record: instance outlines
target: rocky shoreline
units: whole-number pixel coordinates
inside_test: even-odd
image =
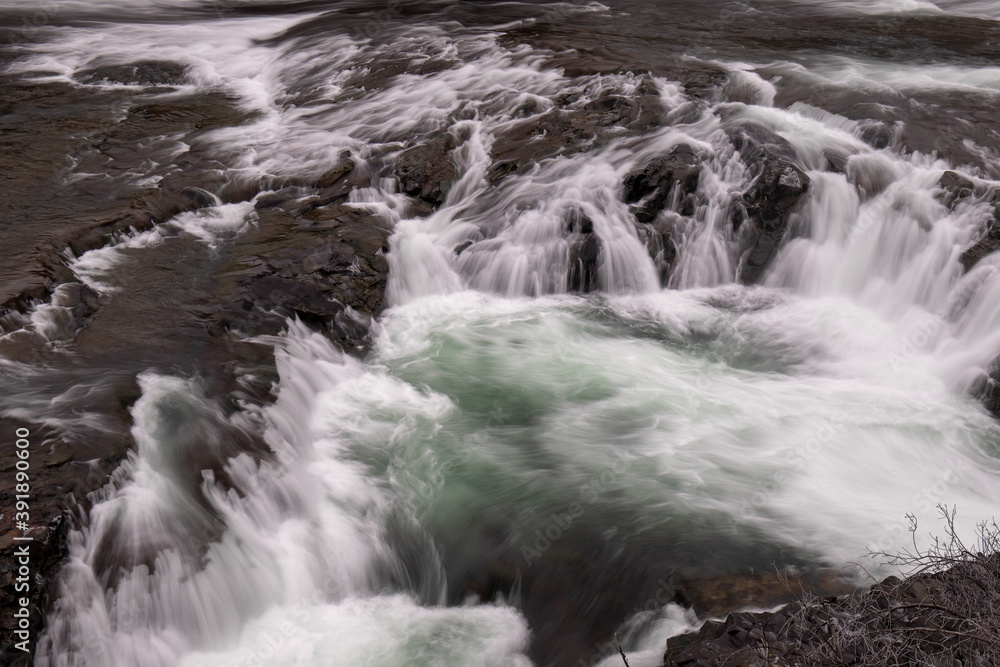
[[[874,585],[845,596],[821,597],[806,595],[772,613],[731,613],[722,621],[708,620],[698,631],[669,639],[664,657],[664,667],[715,667],[722,665],[737,667],[790,667],[798,665],[878,666],[885,665],[994,665],[1000,658],[1000,552],[968,551],[953,540],[949,547],[902,560],[916,570],[905,578],[889,577]],[[995,524],[990,546],[996,547]]]

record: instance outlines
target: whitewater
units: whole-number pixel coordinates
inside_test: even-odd
[[[912,101],[961,93],[997,101],[1000,69],[976,61],[919,63],[840,54],[689,49],[677,57],[725,72],[718,96],[695,96],[666,72],[615,71],[579,74],[551,44],[510,43],[507,31],[540,27],[547,18],[514,3],[460,10],[443,1],[411,13],[378,7],[372,37],[352,22],[350,3],[328,3],[316,11],[284,3],[240,3],[243,14],[192,2],[64,2],[51,9],[76,25],[49,27],[7,71],[84,87],[73,75],[88,66],[154,57],[187,65],[186,81],[162,96],[224,90],[253,120],[212,132],[202,150],[227,157],[235,181],[316,179],[346,152],[370,182],[351,190],[345,205],[389,226],[387,303],[363,354],[345,352],[308,322],[289,318],[283,334],[250,339],[274,351],[278,377],[271,402],[224,411],[198,379],[152,369],[138,374],[139,397],[128,408],[135,445],[74,526],[34,664],[45,666],[500,665],[567,664],[555,635],[608,640],[616,628],[633,667],[661,665],[664,640],[704,621],[669,596],[657,599],[657,582],[739,571],[845,572],[891,574],[865,554],[927,543],[941,505],[956,506],[965,532],[1000,507],[1000,425],[975,396],[1000,351],[1000,256],[986,256],[966,272],[961,258],[989,224],[993,203],[980,194],[950,203],[939,182],[946,171],[959,171],[982,193],[999,186],[995,147],[968,138],[958,153],[869,140],[870,123],[826,110],[814,99],[785,103],[788,88]],[[729,133],[735,123],[757,123],[787,141],[810,186],[756,285],[741,284],[747,240],[732,223],[734,204],[755,178]],[[65,261],[76,278],[106,299],[129,299],[128,269],[137,251],[168,254],[182,238],[210,259],[258,225],[256,203],[277,186],[243,202],[213,202]],[[660,120],[639,132],[611,130],[493,178],[495,156],[525,117],[560,109],[585,110],[609,96],[637,100]],[[690,200],[671,199],[655,224],[669,223],[672,258],[622,197],[628,175],[681,146],[691,147],[702,169]],[[387,165],[409,147],[445,134],[455,174],[438,207],[415,212]],[[798,3],[851,16],[940,16],[993,22],[990,3],[866,2]],[[567,22],[647,24],[648,4],[553,4]],[[58,342],[64,309],[57,295],[29,313],[30,326]],[[581,294],[579,244],[588,233],[600,244],[591,289]],[[263,439],[265,452],[238,451],[223,433],[234,429]],[[617,665],[621,658],[586,644],[584,664]],[[224,479],[196,464],[205,457],[223,460]],[[634,599],[608,602],[601,592],[618,588]],[[912,536],[908,513],[922,528]]]

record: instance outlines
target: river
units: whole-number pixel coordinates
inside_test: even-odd
[[[0,271],[8,285],[32,282],[36,239],[52,239],[64,283],[84,286],[101,304],[80,331],[70,329],[58,289],[5,315],[3,414],[65,434],[81,464],[103,458],[95,439],[119,432],[129,443],[76,514],[34,660],[42,666],[512,665],[621,664],[604,646],[617,630],[633,667],[660,665],[665,638],[698,625],[697,615],[663,588],[675,580],[787,568],[808,573],[864,562],[876,574],[890,571],[863,558],[869,549],[892,551],[909,546],[908,512],[920,521],[919,542],[936,526],[937,505],[957,506],[963,531],[1000,507],[1000,425],[975,395],[1000,352],[1000,255],[963,266],[963,255],[992,220],[1000,147],[1000,23],[995,3],[970,0],[849,0],[717,2],[326,2],[151,0],[52,1],[33,13],[3,0],[0,15],[9,27],[5,76],[67,90],[78,126],[49,129],[46,104],[11,122],[38,124],[34,135],[87,136],[91,147],[69,155],[51,148],[60,189],[31,193],[13,165],[9,214]],[[255,256],[283,252],[295,236],[294,265],[311,261],[342,223],[315,216],[315,226],[280,227],[260,198],[313,182],[350,154],[351,181],[336,206],[384,230],[385,294],[362,346],[339,344],[322,321],[282,315],[273,334],[228,324],[227,345],[206,342]],[[157,186],[178,177],[203,204],[73,250],[60,234],[91,224],[108,191]],[[745,195],[756,177],[747,127],[808,186],[768,249],[734,215],[766,211]],[[649,221],[640,223],[626,183],[653,161],[686,152],[698,166],[689,190],[674,189]],[[442,192],[403,193],[395,167],[405,149],[438,142],[451,164]],[[150,118],[224,117],[203,129],[128,130],[139,102]],[[148,61],[177,64],[155,81],[85,75],[92,69]],[[939,182],[954,169],[975,191],[950,198]],[[103,114],[114,131],[90,132],[86,114]],[[755,265],[748,242],[767,256]]]

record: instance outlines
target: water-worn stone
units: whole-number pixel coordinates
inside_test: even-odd
[[[368,342],[369,326],[382,309],[389,266],[384,257],[391,230],[374,217],[340,204],[310,210],[307,214],[298,216],[278,208],[260,210],[259,235],[252,233],[238,240],[239,247],[249,251],[219,273],[220,280],[233,281],[228,301],[221,309],[217,333],[224,338],[234,334],[239,338],[264,334],[276,334],[285,328],[287,317],[296,317],[325,332],[345,348],[361,348]],[[325,240],[317,245],[316,232],[325,229]]]
[[[740,234],[743,249],[737,278],[744,284],[756,283],[775,256],[788,227],[789,215],[809,189],[810,179],[794,161],[794,149],[788,142],[758,122],[742,122],[727,130],[742,159],[753,175],[751,185],[737,202],[733,215],[733,226]]]
[[[570,266],[568,278],[568,290],[586,293],[597,289],[598,283],[598,274],[602,244],[599,238],[594,231],[593,222],[581,212],[575,211],[570,214],[567,224],[567,231],[571,233],[570,250]]]
[[[426,143],[408,149],[399,156],[396,162],[395,171],[402,191],[434,205],[443,204],[456,172],[456,168],[449,155],[450,151],[456,146],[456,139],[451,135],[446,133],[435,137]]]
[[[128,64],[115,64],[103,65],[82,70],[74,74],[74,78],[83,83],[104,83],[134,85],[178,85],[182,83],[188,66],[179,63],[168,61],[146,60]]]
[[[983,258],[1000,249],[1000,189],[992,193],[990,203],[993,208],[992,216],[988,221],[982,236],[960,256],[960,260],[965,270],[968,271]],[[963,193],[965,188],[961,188],[958,193]]]
[[[701,168],[694,150],[686,144],[678,144],[666,156],[653,160],[644,167],[627,175],[624,181],[624,196],[626,203],[632,204],[631,210],[639,222],[650,223],[664,210],[669,207],[679,207],[682,214],[689,215],[693,213],[693,201],[690,196],[696,191],[699,181]]]
[[[941,198],[947,207],[952,208],[960,201],[967,199],[973,195],[975,191],[975,186],[971,180],[953,171],[945,171],[939,180],[939,185],[943,190]]]
[[[640,133],[662,124],[662,110],[654,84],[650,81],[643,81],[638,85],[635,96],[627,97],[612,91],[605,91],[594,99],[584,102],[574,94],[559,95],[554,101],[555,107],[541,113],[535,113],[512,126],[497,137],[492,150],[493,161],[486,176],[491,183],[498,183],[509,174],[529,169],[540,160],[561,155],[571,154],[596,145],[622,133]]]

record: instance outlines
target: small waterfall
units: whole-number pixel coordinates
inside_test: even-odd
[[[221,19],[55,28],[11,70],[82,87],[72,75],[94,64],[132,62],[152,50],[189,68],[178,90],[148,92],[154,102],[184,92],[225,93],[247,117],[243,123],[206,133],[178,154],[216,153],[236,165],[225,177],[251,194],[239,203],[212,203],[69,260],[79,284],[65,285],[23,319],[49,341],[63,345],[93,312],[70,321],[75,289],[91,288],[99,299],[129,298],[129,285],[113,282],[130,249],[156,249],[178,235],[199,239],[192,255],[249,265],[234,248],[273,212],[275,235],[252,247],[262,258],[317,210],[316,245],[347,210],[390,230],[385,310],[363,359],[348,356],[296,318],[282,335],[248,342],[273,346],[279,378],[272,405],[225,411],[196,378],[175,376],[162,365],[139,375],[141,396],[130,409],[135,446],[77,526],[35,661],[40,666],[407,664],[525,667],[532,649],[558,663],[564,643],[623,619],[619,584],[645,586],[667,570],[691,577],[781,565],[811,568],[850,563],[869,545],[895,549],[911,539],[900,519],[912,510],[925,518],[937,503],[960,503],[969,521],[986,515],[997,502],[996,423],[970,395],[1000,352],[1000,257],[990,255],[966,272],[960,258],[993,217],[986,171],[905,148],[899,122],[877,142],[864,122],[787,99],[799,84],[883,91],[905,100],[910,83],[941,80],[944,91],[996,89],[994,69],[915,65],[901,70],[836,55],[816,63],[709,61],[673,53],[653,68],[606,66],[620,55],[591,22],[594,50],[521,45],[510,34],[536,24],[535,7],[502,2],[518,19],[487,27],[453,2],[375,18],[376,31],[352,30],[358,9],[338,2],[323,11],[268,17],[263,4]],[[637,664],[657,664],[665,637],[695,626],[693,612],[657,600],[657,610],[633,614],[623,633]],[[951,202],[939,182],[953,168],[974,180],[974,194]],[[349,187],[335,197],[316,184],[350,154]],[[559,3],[556,13],[606,15],[608,6]],[[786,211],[765,196],[782,187],[797,191]],[[878,12],[894,2],[849,2],[859,12]]]

